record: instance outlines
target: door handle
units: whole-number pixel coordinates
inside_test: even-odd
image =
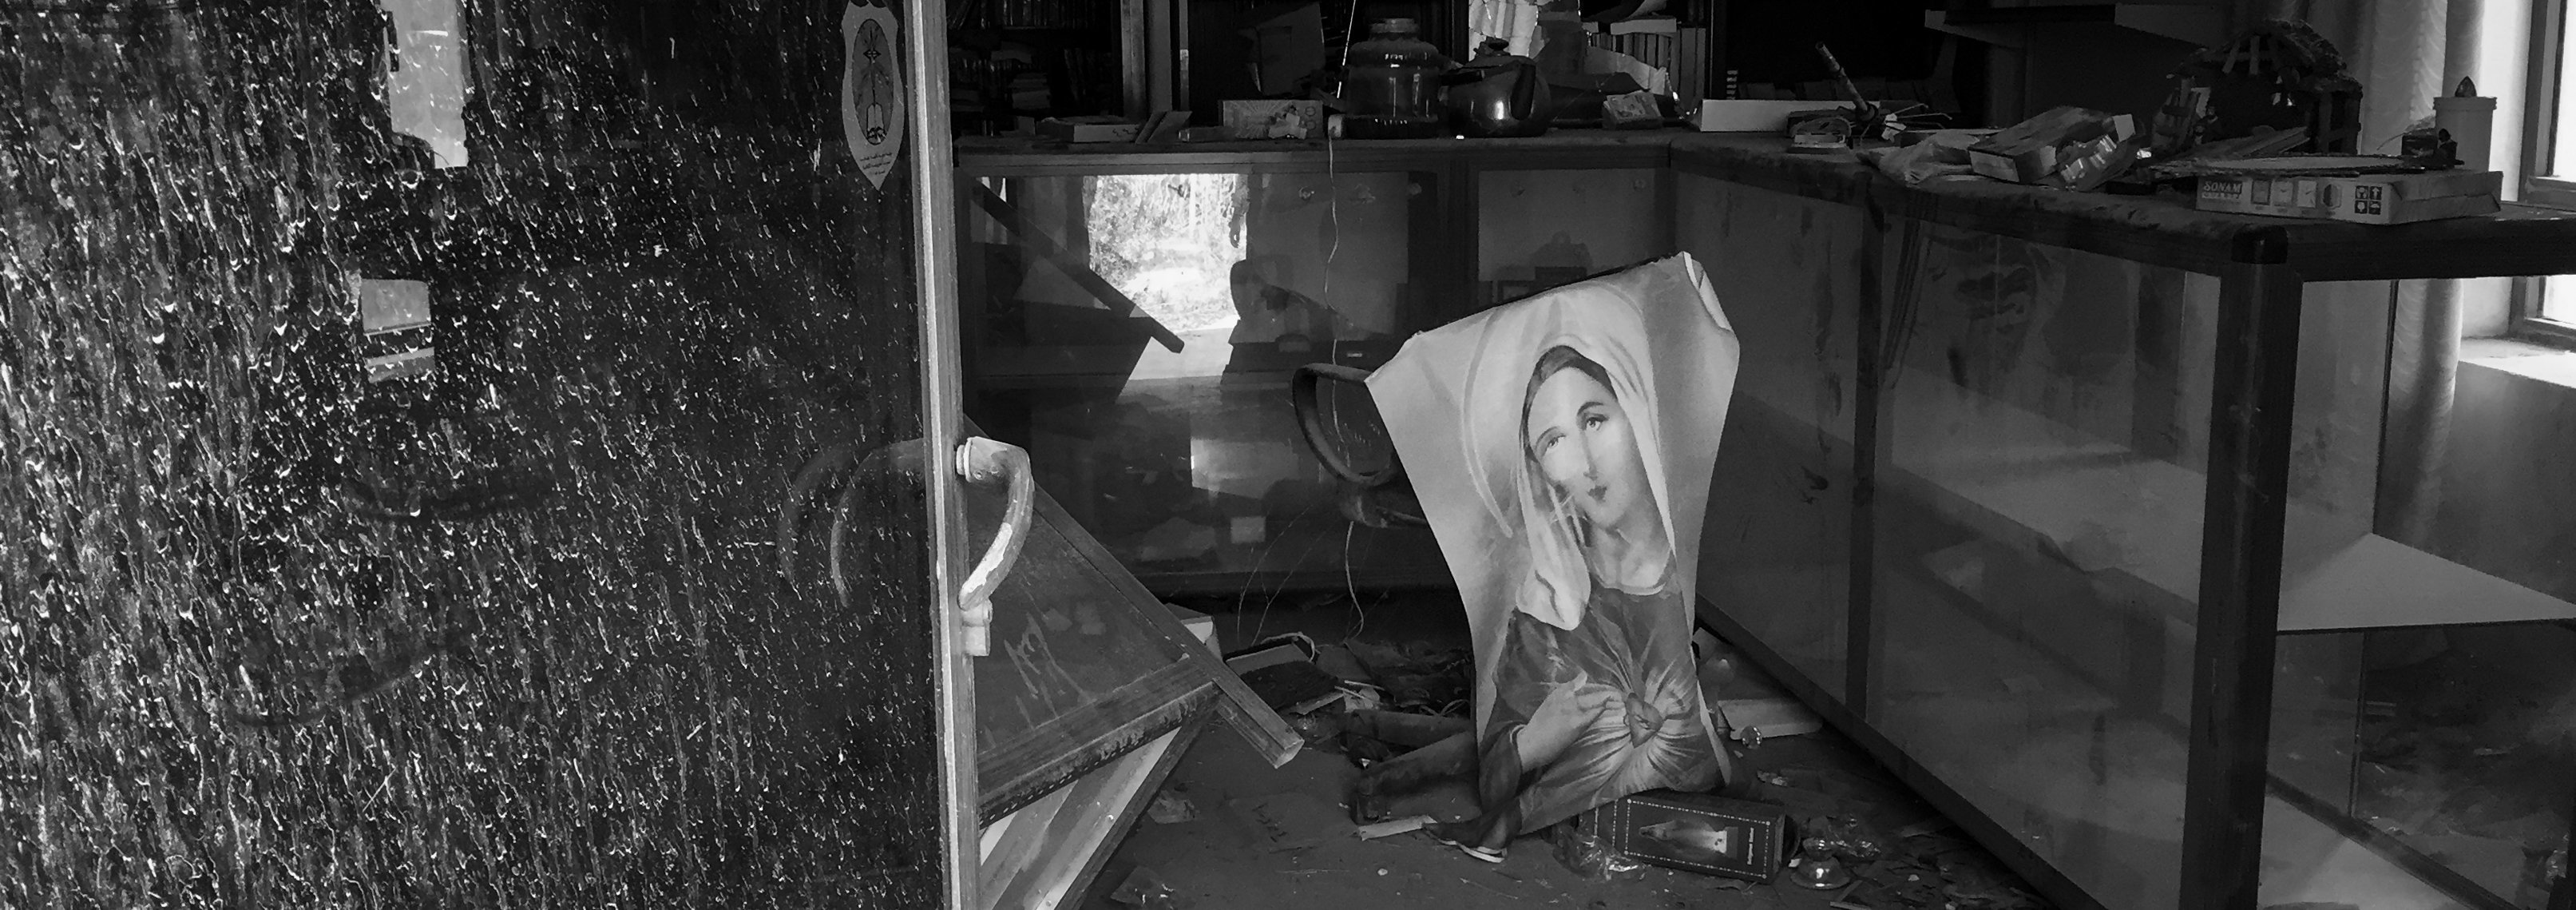
[[[851,569],[845,562],[855,519],[863,510],[864,489],[856,478],[882,469],[917,475],[928,460],[921,440],[886,445],[860,457],[856,443],[826,447],[797,471],[778,515],[779,570],[791,586],[801,583],[797,551],[804,532],[808,500],[838,478],[839,486],[826,535],[828,576],[843,607],[855,602]],[[1002,523],[980,559],[961,585],[958,597],[964,649],[968,656],[987,656],[990,651],[991,598],[1016,563],[1031,528],[1036,487],[1030,458],[1024,449],[984,437],[970,437],[955,449],[949,465],[965,483],[981,486],[1004,484],[1007,498]]]
[[[990,627],[993,616],[991,598],[1015,564],[1030,531],[1036,487],[1029,453],[1019,447],[980,436],[967,438],[956,450],[955,469],[964,482],[984,487],[998,483],[1006,485],[1007,497],[1003,521],[975,567],[967,575],[959,593],[964,650],[967,655],[978,657],[990,655]]]

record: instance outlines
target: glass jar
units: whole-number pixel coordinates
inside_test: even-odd
[[[1415,20],[1399,18],[1372,23],[1369,39],[1350,46],[1342,96],[1345,106],[1344,135],[1350,138],[1431,138],[1446,134],[1438,77],[1450,64],[1433,45],[1421,40]]]

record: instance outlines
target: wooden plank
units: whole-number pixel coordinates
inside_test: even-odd
[[[1846,205],[1878,204],[1893,217],[1914,218],[1953,227],[2212,274],[2237,258],[2239,235],[2255,232],[2283,233],[2282,227],[2249,222],[2240,217],[2197,212],[2176,202],[2061,191],[1989,181],[1943,181],[1908,187],[1878,174],[1849,155],[1788,155],[1784,139],[1714,136],[1676,144],[1673,167],[1684,172]]]
[[[2299,273],[2283,265],[2240,265],[2222,274],[2209,454],[2210,476],[2205,499],[2186,787],[2188,811],[2183,836],[2181,905],[2212,910],[2255,910],[2262,877],[2261,846],[2289,467],[2302,291]]]
[[[1059,716],[1006,744],[988,744],[978,757],[978,778],[984,792],[980,818],[994,819],[1180,725],[1217,696],[1200,667],[1178,659],[1104,699]]]
[[[1142,786],[1132,788],[1124,806],[1102,819],[1104,836],[1095,841],[1099,845],[1084,851],[1083,861],[1072,868],[1072,874],[1056,879],[1044,893],[1041,910],[1062,905],[1066,901],[1087,893],[1119,843],[1145,813],[1162,782],[1167,780],[1204,728],[1204,723],[1195,723],[1175,732],[1177,738],[1161,752],[1144,776]]]
[[[1070,794],[1045,828],[1043,853],[997,895],[993,910],[1051,910],[1101,866],[1114,845],[1114,836],[1132,825],[1181,754],[1184,730],[1174,730],[1060,791]]]
[[[1882,176],[1850,154],[1788,155],[1785,139],[1757,135],[1568,130],[1536,138],[1234,142],[1142,147],[1131,144],[1043,144],[1020,140],[960,140],[956,162],[961,173],[978,176],[1158,173],[1433,170],[1455,165],[1489,169],[1582,169],[1663,167],[1842,204],[1859,205],[1874,200],[1889,212],[1960,228],[2210,274],[2237,262],[2285,256],[2307,281],[2560,274],[2576,273],[2576,212],[2509,204],[2495,216],[2376,226],[2197,211],[2181,196],[2136,197],[2081,193],[1987,181],[1945,181],[1906,187]]]
[[[1149,47],[1146,23],[1145,0],[1119,0],[1122,98],[1121,112],[1130,117],[1141,117],[1148,111],[1151,88],[1151,51]]]
[[[1040,861],[1048,845],[1046,834],[1068,802],[1079,791],[1075,785],[1059,788],[989,826],[1001,828],[1001,836],[992,848],[984,852],[978,867],[975,906],[981,910],[991,910],[999,905],[998,900],[1025,870]]]
[[[1053,143],[1008,139],[961,139],[956,163],[960,172],[971,176],[1058,176],[1083,174],[1348,172],[1437,170],[1465,163],[1504,168],[1547,169],[1662,167],[1669,161],[1672,142],[1689,134],[1665,131],[1574,131],[1539,137],[1510,139],[1337,140],[1271,140],[1144,146],[1128,143]]]
[[[1859,300],[1854,319],[1855,384],[1850,434],[1854,452],[1847,536],[1850,572],[1845,607],[1843,693],[1860,700],[1866,714],[1877,639],[1874,633],[1878,580],[1875,575],[1878,534],[1878,468],[1890,462],[1896,434],[1880,432],[1890,404],[1885,377],[1889,366],[1882,354],[1887,321],[1896,313],[1910,311],[1909,301],[1894,299],[1896,294],[1912,293],[1911,258],[1919,255],[1923,225],[1910,219],[1891,220],[1879,206],[1864,206],[1866,217],[1860,231]],[[1892,263],[1897,276],[1894,289],[1884,280]],[[1892,229],[1899,237],[1894,251],[1886,241]]]
[[[2507,203],[2497,215],[2382,226],[2266,218],[2261,220],[2289,224],[2289,261],[2307,281],[2550,275],[2576,273],[2576,211]]]
[[[889,191],[909,183],[915,316],[921,362],[920,375],[920,440],[934,452],[953,452],[964,438],[961,312],[958,296],[957,182],[949,165],[952,148],[950,68],[945,30],[918,27],[900,30],[910,87],[904,125],[916,145]],[[937,694],[933,714],[939,740],[943,891],[941,907],[964,908],[975,896],[968,857],[976,855],[975,711],[971,657],[966,654],[959,598],[966,569],[964,496],[960,480],[952,471],[932,471],[926,480],[930,577],[935,590],[931,684]],[[904,20],[916,23],[945,22],[945,4],[939,0],[906,0],[897,8]]]

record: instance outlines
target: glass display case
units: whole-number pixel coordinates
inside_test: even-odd
[[[1852,434],[1858,384],[1857,332],[1867,274],[1858,208],[1681,171],[1674,175],[1676,240],[1703,263],[1743,346],[1736,390],[1714,469],[1698,579],[1702,601],[1727,605],[1727,614],[1826,693],[1841,698],[1848,669],[1847,613],[1817,606],[1848,600],[1854,585],[1852,538],[1856,472]],[[1797,301],[1796,305],[1760,305],[1760,301]],[[1802,232],[1787,226],[1821,224]]]
[[[2421,367],[2455,360],[2424,352],[2426,278],[2555,273],[2576,260],[2576,219],[2509,206],[2504,216],[2389,229],[2204,215],[2164,200],[2118,200],[1979,183],[1902,188],[1854,166],[1685,142],[1673,152],[1682,200],[1676,242],[1703,259],[1746,349],[1703,552],[1703,614],[2061,904],[2115,908],[2349,906],[2366,910],[2562,908],[2576,753],[2566,713],[2576,682],[2576,606],[2559,561],[2480,537],[2482,525],[2527,507],[2494,487],[2495,459],[2511,460],[2513,418]],[[2438,395],[2448,423],[2401,419]],[[2543,480],[2528,492],[2565,495],[2564,480]]]
[[[1319,362],[1371,370],[1392,356],[1407,336],[1503,301],[1671,251],[1670,209],[1660,145],[1611,146],[1608,154],[1571,154],[1566,147],[1442,141],[1345,143],[1347,155],[1315,143],[1229,144],[1149,151],[964,139],[957,187],[968,412],[999,439],[1025,447],[1068,513],[1156,591],[1268,600],[1287,587],[1337,590],[1445,585],[1449,575],[1428,530],[1355,521],[1354,491],[1325,469],[1302,443],[1289,391],[1295,368]],[[1381,435],[1356,425],[1355,448],[1383,448]]]
[[[1350,573],[1373,584],[1394,576],[1440,576],[1428,536],[1355,526],[1341,517],[1336,482],[1302,449],[1288,395],[1290,372],[1311,360],[1371,368],[1389,356],[1422,312],[1411,232],[1429,188],[1415,174],[1391,171],[1349,174],[1279,173],[1106,174],[962,180],[964,249],[983,269],[963,284],[969,412],[999,437],[1030,450],[1042,485],[1060,494],[1069,514],[1160,590],[1235,593],[1256,578]]]
[[[1335,523],[1317,546],[1285,529],[1341,496],[1297,443],[1284,394],[1225,387],[1262,382],[1261,356],[1372,367],[1404,334],[1561,281],[1679,248],[1703,261],[1745,348],[1700,556],[1704,617],[2061,904],[2121,908],[2323,906],[2522,908],[2566,903],[2571,604],[2559,510],[2568,495],[2552,406],[2515,400],[2442,349],[2441,279],[2576,270],[2576,219],[2512,205],[2500,216],[2385,228],[2201,214],[2173,201],[2052,192],[1983,182],[1901,187],[1840,156],[1786,155],[1780,141],[1736,136],[1568,134],[1538,140],[1237,145],[1164,149],[966,148],[959,173],[1000,200],[962,209],[1007,291],[968,292],[971,360],[978,408],[1018,418],[1032,450],[1100,478],[1067,507],[1159,586],[1188,587],[1153,545],[1189,540],[1200,584],[1230,593],[1266,589],[1320,568],[1326,587],[1386,585],[1392,553],[1437,565],[1426,533]],[[1150,227],[1098,230],[1138,211],[1138,190],[1167,200]],[[1217,323],[1192,322],[1170,288],[1196,285]],[[1184,509],[1111,514],[1148,489]],[[1130,251],[1141,232],[1166,252],[1150,265]],[[1218,350],[1190,354],[1189,331],[1224,340]],[[1020,274],[1039,259],[1061,276]],[[2539,526],[2530,540],[2496,526]]]

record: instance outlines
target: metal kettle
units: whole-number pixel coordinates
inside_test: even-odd
[[[1549,89],[1533,59],[1507,53],[1504,40],[1487,40],[1474,59],[1442,76],[1451,129],[1462,136],[1483,138],[1537,136],[1547,131],[1555,109]]]

